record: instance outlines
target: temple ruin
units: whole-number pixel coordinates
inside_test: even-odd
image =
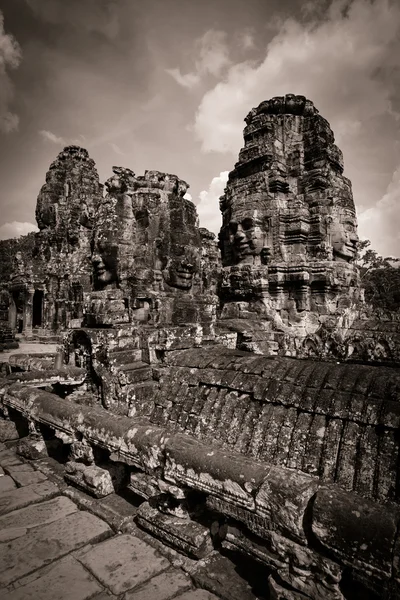
[[[10,301],[8,323],[12,330],[30,338],[59,340],[58,358],[15,355],[0,385],[0,405],[5,418],[25,423],[28,435],[20,442],[23,455],[35,458],[56,443],[68,450],[65,479],[97,498],[126,488],[141,499],[136,519],[140,526],[187,556],[200,560],[219,552],[245,556],[265,568],[264,598],[300,600],[400,597],[399,549],[400,497],[399,459],[400,321],[398,314],[379,314],[366,304],[355,261],[358,243],[356,214],[350,181],[344,176],[343,157],[328,123],[306,97],[289,95],[265,101],[247,115],[243,146],[219,203],[223,218],[219,239],[199,225],[195,205],[184,197],[189,186],[175,175],[150,170],[138,176],[129,168],[114,167],[103,192],[93,161],[82,148],[67,146],[51,166],[38,199],[36,214],[39,230],[32,256],[17,255],[11,281],[5,282]]]

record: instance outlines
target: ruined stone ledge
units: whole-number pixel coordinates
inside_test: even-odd
[[[190,436],[169,432],[162,428],[152,426],[144,420],[113,415],[100,408],[83,407],[49,393],[14,384],[5,391],[3,401],[4,407],[12,407],[30,420],[44,423],[63,434],[67,432],[71,439],[78,435],[84,437],[89,443],[106,448],[113,453],[111,458],[136,466],[146,472],[182,488],[197,490],[222,501],[221,508],[228,503],[236,508],[235,519],[247,526],[253,514],[258,524],[256,534],[267,538],[272,530],[304,547],[315,546],[340,564],[372,573],[376,577],[386,579],[390,577],[393,569],[393,560],[397,564],[397,529],[400,519],[400,508],[390,503],[381,505],[335,486],[320,485],[318,479],[297,471],[249,459],[239,454],[218,449],[214,450]]]

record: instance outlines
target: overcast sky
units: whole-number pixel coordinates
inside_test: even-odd
[[[127,166],[139,174],[150,168],[177,174],[189,183],[191,197],[198,206],[201,224],[217,232],[220,225],[218,201],[242,144],[243,118],[251,108],[269,97],[290,93],[307,95],[330,122],[345,159],[345,174],[352,180],[361,237],[368,237],[375,249],[385,255],[400,255],[400,0],[202,0],[0,0],[0,237],[7,238],[33,229],[36,199],[48,167],[65,144],[78,143],[86,148],[96,163],[102,182],[110,176],[112,165]]]

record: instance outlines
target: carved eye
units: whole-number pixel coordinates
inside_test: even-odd
[[[237,231],[238,227],[238,226],[237,222],[231,221],[229,224],[229,233],[233,235],[235,235]]]
[[[355,225],[352,222],[348,221],[344,223],[345,230],[350,232],[354,230],[355,229]]]
[[[254,222],[252,218],[245,218],[241,223],[242,229],[245,231],[253,228],[254,226]]]

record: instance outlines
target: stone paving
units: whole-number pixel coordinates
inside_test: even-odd
[[[19,347],[14,349],[6,350],[0,353],[0,362],[7,362],[10,356],[17,354],[40,354],[44,353],[49,354],[56,354],[57,352],[58,344],[52,343],[30,342],[24,340],[20,340],[19,343]]]
[[[67,486],[49,463],[38,461],[32,464],[23,461],[12,448],[0,442],[0,596],[2,600],[44,600],[57,598],[61,600],[109,600],[113,598],[124,600],[217,600],[217,596],[203,589],[196,589],[189,574],[173,564],[145,534],[136,529],[126,507],[122,510],[123,501],[113,495],[99,502]],[[132,525],[121,532],[121,524],[129,521]]]

